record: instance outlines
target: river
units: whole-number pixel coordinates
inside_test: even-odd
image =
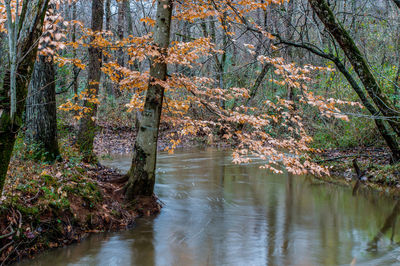
[[[172,155],[161,153],[158,158],[157,171],[156,194],[165,205],[158,217],[138,219],[135,228],[124,232],[93,235],[81,243],[43,253],[33,260],[23,262],[18,265],[178,265],[343,265],[400,265],[399,225],[393,224],[400,208],[396,201],[374,193],[360,191],[357,196],[352,196],[352,189],[325,184],[318,184],[308,177],[271,174],[259,168],[257,163],[242,165],[234,165],[229,152],[212,149],[200,150],[194,149],[190,151],[178,151]],[[102,163],[126,171],[130,165],[130,156],[119,156]],[[378,232],[383,229],[387,232],[383,236]],[[372,241],[376,236],[380,241]]]

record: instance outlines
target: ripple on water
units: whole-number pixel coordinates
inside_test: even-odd
[[[400,242],[400,222],[394,225],[394,244],[390,244],[391,228],[378,243],[378,249],[372,252],[368,250],[368,244],[392,215],[397,216],[393,213],[395,202],[381,195],[365,194],[353,197],[349,189],[331,186],[312,186],[307,178],[285,175],[274,175],[259,169],[260,162],[256,160],[246,165],[231,165],[231,152],[211,150],[193,150],[189,152],[179,151],[173,155],[162,153],[158,157],[156,194],[166,204],[158,217],[138,220],[135,229],[125,232],[93,236],[80,244],[49,252],[24,265],[219,265],[349,265],[355,257],[358,265],[400,265],[400,248],[396,243]],[[130,166],[131,158],[127,155],[105,163],[126,171]]]

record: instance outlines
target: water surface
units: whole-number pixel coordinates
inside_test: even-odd
[[[205,150],[180,151],[173,155],[160,154],[158,160],[156,193],[165,205],[160,215],[155,218],[147,218],[139,219],[135,228],[126,232],[94,235],[82,243],[44,253],[34,260],[19,264],[22,265],[218,265],[348,265],[353,262],[357,265],[400,265],[399,227],[395,223],[400,207],[396,202],[381,195],[361,192],[355,198],[349,189],[325,184],[317,184],[307,177],[296,177],[289,175],[273,175],[259,168],[256,163],[245,165],[232,165],[229,151]],[[126,172],[130,165],[130,156],[123,156],[103,163]]]

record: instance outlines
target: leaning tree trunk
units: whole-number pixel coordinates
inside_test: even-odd
[[[370,113],[373,117],[374,121],[379,132],[385,141],[392,153],[392,162],[396,162],[400,160],[400,145],[397,140],[396,135],[390,128],[381,112],[367,96],[367,95],[362,88],[347,69],[346,67],[339,58],[331,54],[326,53],[319,49],[312,46],[308,44],[296,43],[291,42],[280,39],[282,43],[292,46],[305,49],[314,54],[331,61],[335,64],[337,68],[344,76],[353,89],[359,97],[362,103]]]
[[[394,2],[398,7],[400,10],[400,0],[393,0]]]
[[[10,160],[17,133],[21,126],[23,113],[25,109],[25,100],[27,96],[29,83],[36,57],[38,41],[42,31],[42,27],[49,0],[26,0],[21,4],[23,5],[20,17],[20,23],[17,29],[18,41],[16,44],[16,52],[20,55],[17,68],[16,85],[16,111],[14,115],[14,119],[11,119],[10,78],[10,73],[7,72],[3,82],[3,86],[0,90],[0,195],[3,189]]]
[[[395,132],[400,138],[400,119],[398,118],[399,112],[391,103],[387,96],[382,91],[366,60],[350,35],[336,18],[329,6],[325,0],[308,0],[312,8],[324,25],[327,30],[336,40],[346,55],[364,86],[369,95],[384,116],[389,117],[388,122]]]
[[[94,119],[97,112],[97,104],[92,100],[88,99],[84,101],[84,107],[90,110],[84,114],[80,121],[77,143],[81,153],[84,157],[84,160],[88,162],[96,162],[97,160],[93,152],[93,147],[96,130],[96,124]],[[93,44],[91,44],[88,49],[89,55],[87,86],[86,92],[89,98],[97,98],[98,94],[101,75],[102,59],[102,50]],[[104,4],[104,0],[92,0],[92,23],[91,28],[93,32],[100,32],[103,26]],[[92,41],[95,39],[92,36]]]
[[[133,159],[131,168],[128,174],[129,179],[125,189],[125,196],[128,201],[133,199],[137,196],[151,196],[154,190],[157,147],[157,142],[164,95],[164,88],[159,84],[154,83],[159,80],[164,81],[167,79],[167,64],[165,61],[170,40],[170,34],[171,18],[173,7],[173,0],[157,0],[157,15],[156,26],[154,36],[154,40],[155,44],[158,48],[160,55],[152,60],[150,71],[150,76],[149,87],[147,91],[145,103],[142,117],[139,122],[138,134],[135,142]]]
[[[30,149],[32,150],[37,158],[49,162],[53,162],[57,159],[59,159],[59,150],[57,136],[57,117],[55,75],[55,71],[53,57],[50,55],[39,55],[34,67],[33,73],[29,88],[27,101],[26,114],[26,124],[27,128],[26,135],[26,139]],[[54,49],[56,48],[51,46],[50,42],[41,43],[42,48],[46,48]],[[51,41],[51,34],[46,34],[45,37],[49,37]]]

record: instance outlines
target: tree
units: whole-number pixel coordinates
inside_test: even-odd
[[[93,162],[97,160],[93,152],[93,144],[96,131],[96,127],[95,118],[97,111],[98,100],[97,99],[101,75],[102,57],[102,49],[95,43],[101,36],[101,32],[103,27],[104,5],[104,0],[92,0],[92,17],[91,28],[93,36],[91,38],[91,43],[88,48],[89,56],[87,83],[87,87],[85,91],[86,98],[85,98],[83,106],[87,109],[80,121],[78,136],[77,142],[81,153],[82,153],[86,162]]]
[[[376,126],[379,132],[385,141],[389,149],[390,149],[393,161],[398,161],[400,158],[400,147],[395,135],[388,126],[386,121],[381,117],[381,113],[371,101],[367,96],[362,87],[358,83],[350,72],[340,58],[332,54],[327,53],[313,45],[305,43],[294,43],[283,39],[279,37],[280,43],[295,47],[302,48],[307,50],[321,57],[332,61],[347,80],[350,85],[357,94],[363,104],[372,116],[374,120]]]
[[[312,8],[326,28],[337,42],[340,46],[352,65],[368,94],[382,115],[386,117],[388,122],[396,134],[400,137],[400,125],[399,110],[394,106],[392,104],[386,95],[384,94],[366,60],[350,35],[342,25],[338,22],[328,4],[325,0],[308,0]],[[397,161],[400,158],[396,158]]]
[[[16,14],[17,22],[12,20],[10,1],[5,1],[4,4],[8,10],[7,15],[8,28],[14,30],[8,30],[7,34],[10,39],[13,38],[12,44],[14,48],[9,47],[11,53],[16,53],[9,56],[10,64],[17,64],[8,70],[4,79],[3,86],[0,90],[0,192],[2,192],[11,156],[17,133],[21,126],[23,113],[25,109],[26,100],[29,83],[35,62],[38,42],[42,31],[42,27],[49,1],[50,0],[26,0],[21,3],[21,12]],[[12,111],[13,107],[13,97],[15,97],[15,110]],[[18,60],[12,62],[13,57]],[[15,82],[11,81],[15,76]]]
[[[153,58],[150,69],[150,78],[143,112],[139,123],[138,134],[135,143],[131,169],[128,173],[129,179],[125,189],[125,195],[127,200],[132,200],[137,196],[152,196],[155,182],[155,172],[157,153],[157,143],[159,128],[164,97],[164,88],[162,84],[167,78],[167,63],[165,60],[170,40],[170,35],[171,19],[173,8],[173,0],[157,0],[157,16],[154,34],[154,42],[155,48],[159,54]]]
[[[43,37],[43,40],[40,44],[40,50],[38,58],[35,64],[31,81],[29,86],[26,113],[26,139],[30,149],[32,150],[37,158],[48,162],[52,162],[59,158],[60,155],[57,136],[57,118],[56,95],[55,72],[53,53],[56,49],[54,41],[56,36],[59,38],[57,33],[50,29],[53,25],[50,25]]]

